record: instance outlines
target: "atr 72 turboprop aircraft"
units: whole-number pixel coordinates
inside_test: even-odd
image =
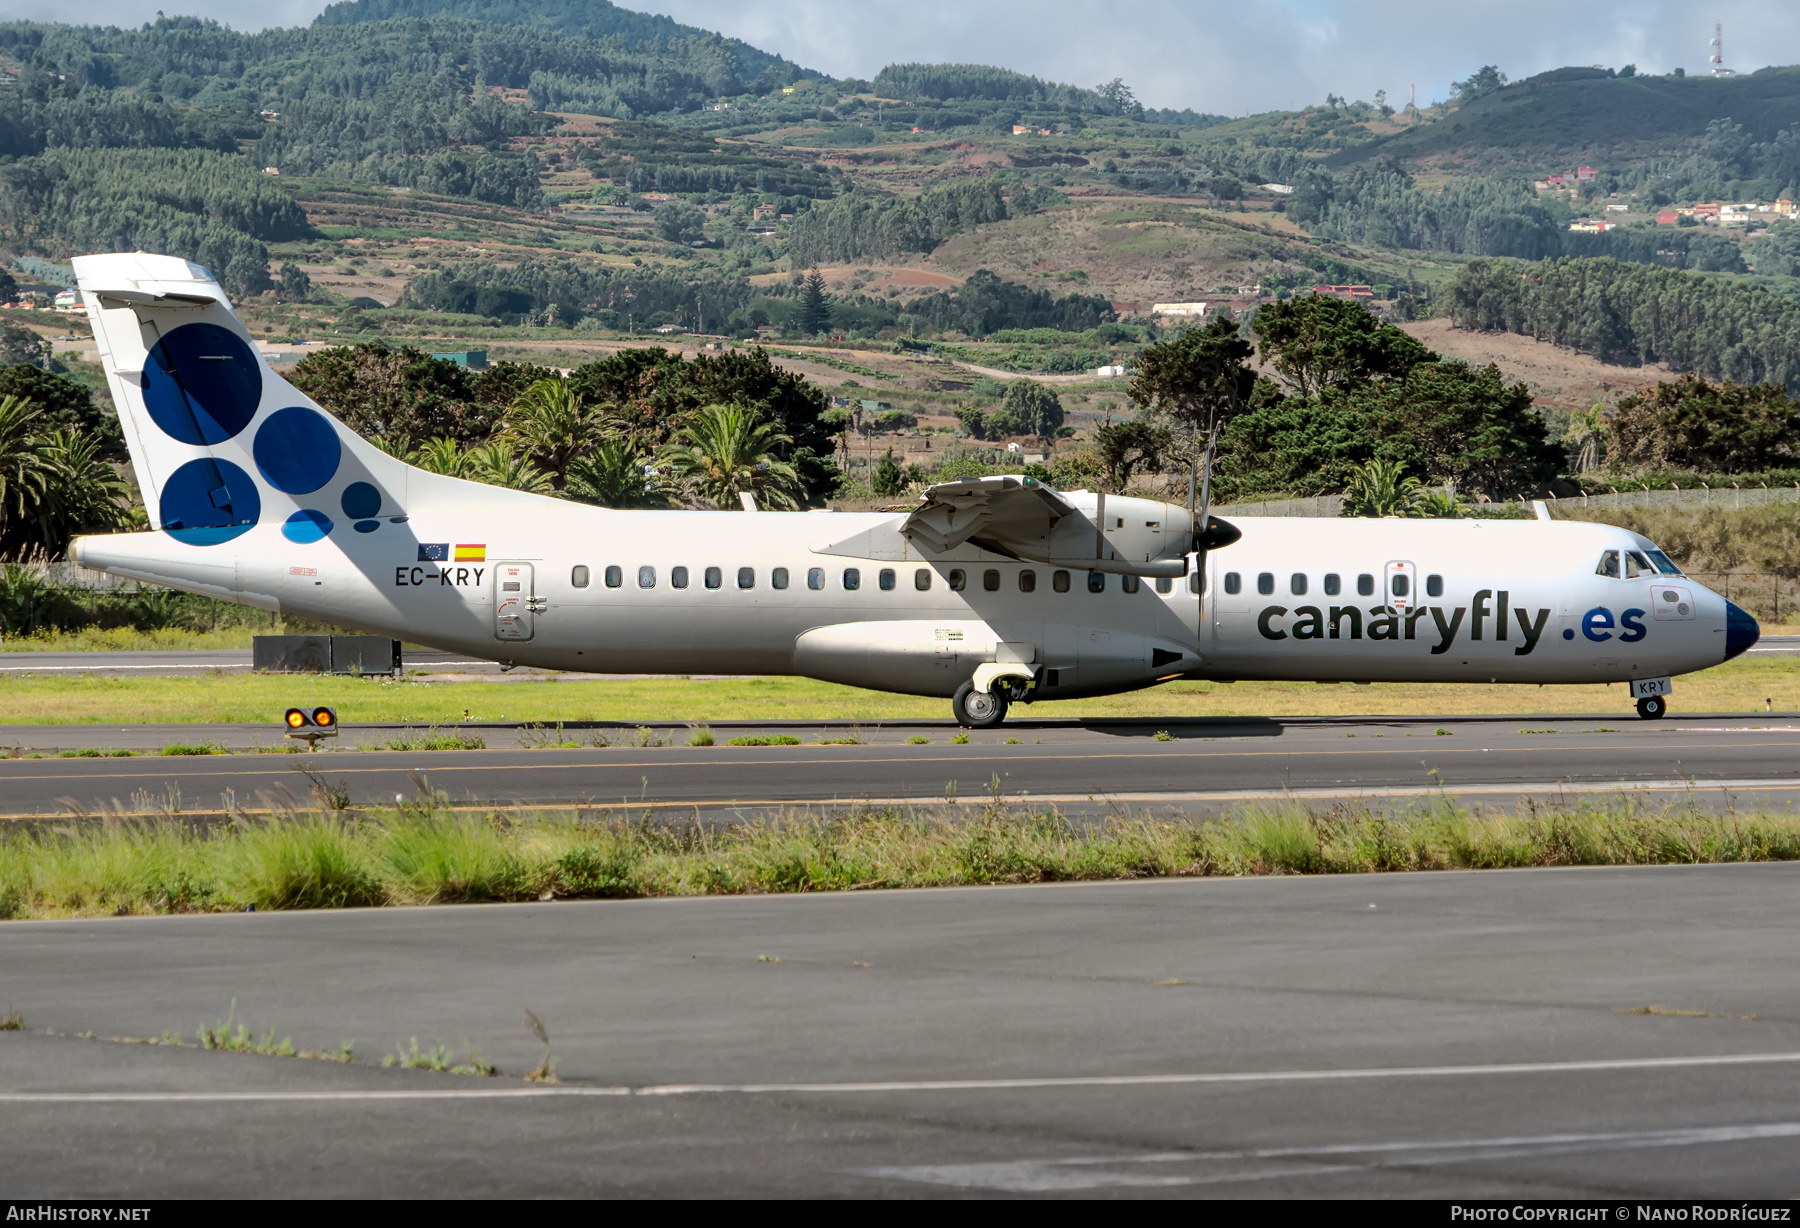
[[[1153,499],[1053,489],[1028,477],[992,477],[930,486],[911,513],[755,512],[609,510],[424,472],[363,440],[266,366],[211,272],[179,258],[134,252],[76,258],[76,273],[154,530],[76,540],[77,563],[126,577],[500,661],[569,671],[794,674],[872,689],[949,698],[961,724],[998,725],[1011,703],[1117,693],[1172,679],[1629,684],[1645,718],[1664,715],[1672,676],[1713,666],[1744,652],[1760,635],[1750,615],[1687,577],[1646,538],[1585,522],[1242,518],[1231,524]]]

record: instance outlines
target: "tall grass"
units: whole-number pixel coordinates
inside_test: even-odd
[[[718,827],[637,819],[592,823],[569,811],[459,813],[423,791],[419,800],[379,812],[298,811],[201,830],[175,819],[119,820],[11,833],[0,841],[0,917],[45,917],[577,898],[821,891],[1174,876],[1370,873],[1520,867],[1738,862],[1800,859],[1800,815],[1650,806],[1629,796],[1524,807],[1517,814],[1469,810],[1444,801],[1401,808],[1264,804],[1207,819],[1131,814],[1085,824],[1043,809],[993,803],[967,810],[869,809],[797,814]]]

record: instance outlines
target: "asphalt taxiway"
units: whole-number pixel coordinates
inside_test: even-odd
[[[1800,1164],[1800,922],[1792,908],[1800,865],[1755,865],[1197,880],[837,894],[5,923],[5,1002],[28,1030],[0,1032],[0,1100],[9,1128],[0,1197],[1082,1196],[1678,1198],[1791,1198]],[[354,1064],[200,1051],[195,1028],[231,1018],[308,1052],[353,1052]],[[485,1078],[378,1065],[416,1039],[421,1051],[478,1049],[498,1070]],[[561,1083],[525,1082],[546,1053],[521,1023],[529,1009],[546,1029]]]
[[[1261,798],[1408,798],[1448,794],[1505,806],[1524,796],[1632,792],[1653,800],[1716,806],[1784,806],[1800,796],[1800,718],[1700,716],[1652,721],[1615,717],[1257,719],[1224,718],[1190,721],[1021,721],[967,735],[942,722],[903,722],[850,727],[803,723],[711,727],[716,746],[689,747],[687,726],[568,728],[561,737],[585,743],[600,737],[618,744],[562,749],[518,747],[519,728],[477,730],[513,747],[462,751],[330,751],[290,755],[245,753],[201,756],[0,758],[0,814],[13,819],[70,813],[257,810],[306,801],[316,783],[343,791],[354,805],[377,805],[412,796],[423,783],[461,805],[579,806],[628,815],[664,808],[740,814],[842,804],[932,804],[999,797],[1056,806],[1070,814],[1167,807],[1193,811]],[[30,730],[98,747],[103,728],[54,726]],[[210,727],[159,726],[159,738],[204,743]],[[801,745],[727,745],[731,737],[797,737]],[[16,728],[0,731],[0,744],[18,737]],[[350,744],[370,731],[345,729]]]

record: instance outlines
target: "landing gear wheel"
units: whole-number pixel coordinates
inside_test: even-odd
[[[1665,698],[1660,696],[1650,696],[1638,700],[1636,705],[1639,716],[1647,720],[1659,719],[1666,715],[1667,707],[1667,702]]]
[[[976,729],[987,729],[999,726],[1004,719],[1009,705],[1005,696],[997,691],[985,693],[975,691],[972,682],[965,682],[957,691],[952,701],[953,713],[958,723],[963,726]]]

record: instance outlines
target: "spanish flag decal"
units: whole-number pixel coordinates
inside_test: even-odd
[[[486,562],[486,549],[485,544],[456,544],[454,554],[454,562]]]

